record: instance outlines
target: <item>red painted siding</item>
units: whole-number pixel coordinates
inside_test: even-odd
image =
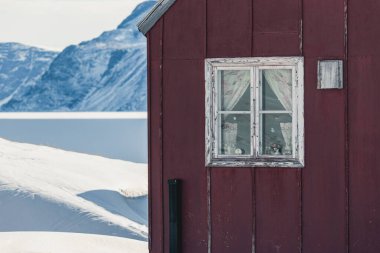
[[[163,251],[163,230],[162,226],[163,222],[163,207],[162,198],[163,194],[162,155],[162,28],[162,20],[157,23],[148,36],[148,66],[149,70],[148,77],[148,85],[149,131],[149,195],[149,226],[150,248],[152,253],[158,253]]]
[[[303,174],[303,247],[306,252],[345,252],[347,231],[346,222],[346,192],[345,169],[345,132],[344,93],[341,91],[336,91],[316,90],[315,86],[305,86],[305,107],[305,150],[307,149],[305,160],[307,162]],[[305,75],[305,82],[316,84],[316,78],[317,59],[313,58],[307,58],[305,67],[308,75]]]
[[[254,213],[252,203],[252,186],[253,184],[250,170],[246,169],[239,171],[228,169],[216,168],[212,169],[211,180],[211,215],[212,221],[211,226],[212,230],[211,243],[212,252],[251,252],[252,250],[253,228],[254,230],[253,221]]]
[[[163,135],[163,143],[164,179],[166,183],[169,178],[178,178],[183,179],[183,228],[183,253],[189,253],[196,252],[203,253],[207,252],[207,181],[206,170],[204,167],[204,119],[203,115],[204,109],[203,103],[204,97],[204,88],[203,84],[204,76],[204,67],[203,60],[175,60],[169,59],[164,61],[164,91],[163,110],[164,114]],[[164,211],[165,217],[164,222],[165,238],[168,238],[168,200],[167,185],[164,185]],[[165,240],[165,247],[167,253],[168,251],[168,240]],[[187,94],[182,97],[178,94]],[[183,134],[184,132],[192,134]]]
[[[349,81],[349,90],[350,98],[349,102],[350,136],[350,237],[350,252],[355,253],[372,253],[379,252],[380,248],[380,217],[379,213],[380,207],[380,193],[379,189],[380,175],[380,157],[377,153],[377,147],[380,140],[379,128],[380,124],[379,115],[379,101],[378,97],[380,93],[379,79],[380,67],[380,57],[368,56],[361,57],[351,57],[349,67],[350,72]]]
[[[184,0],[176,2],[164,17],[163,48],[163,123],[163,161],[164,195],[163,199],[164,207],[164,237],[168,239],[168,195],[167,180],[171,178],[178,178],[183,179],[183,228],[183,253],[197,252],[206,253],[208,244],[207,197],[207,173],[204,167],[204,119],[203,115],[204,109],[204,70],[206,23],[206,0]],[[169,240],[164,240],[164,252],[169,252]],[[183,134],[185,131],[192,134]]]
[[[327,57],[336,57],[343,58],[345,54],[345,35],[344,37],[345,29],[345,0],[310,0],[306,1],[303,1],[303,31],[304,57],[311,57],[320,58]]]
[[[380,124],[379,101],[380,88],[379,84],[380,72],[380,51],[379,47],[380,37],[380,31],[379,26],[380,18],[378,14],[380,10],[380,2],[371,0],[349,0],[349,35],[348,52],[349,56],[348,73],[349,109],[349,142],[350,158],[349,162],[350,174],[350,187],[349,191],[350,201],[350,253],[357,253],[361,252],[370,253],[380,252],[380,192],[379,188],[380,176],[380,158],[377,154],[377,147],[380,140],[379,128]]]
[[[301,220],[300,191],[300,173],[296,170],[285,171],[281,169],[263,169],[261,168],[256,171],[256,240],[256,252],[300,252],[301,244],[301,228],[300,224]]]
[[[346,122],[345,114],[346,90],[317,90],[317,60],[322,59],[345,59],[345,45],[344,36],[345,32],[344,5],[344,0],[329,0],[319,1],[313,0],[303,2],[303,50],[305,57],[305,134],[306,166],[303,172],[303,248],[304,252],[316,253],[323,252],[347,252],[348,226],[347,228],[346,173],[345,152]]]
[[[252,252],[253,231],[255,230],[254,221],[253,191],[254,187],[253,180],[254,174],[251,169],[243,169],[235,170],[219,168],[210,168],[211,193],[209,197],[211,206],[211,251],[223,253],[228,252]],[[250,56],[252,52],[252,0],[236,1],[225,1],[207,0],[207,57],[229,57]],[[239,29],[235,29],[238,25]]]
[[[301,177],[301,171],[297,169],[283,169],[261,168],[255,170],[256,228],[255,240],[256,244],[256,252],[282,252],[287,253],[301,251]],[[301,41],[300,38],[301,29],[300,28],[302,13],[301,5],[299,0],[281,1],[254,0],[254,27],[253,31],[254,45],[253,44],[254,51],[252,56],[296,56],[301,55],[300,48]]]
[[[171,8],[171,10],[165,14],[165,23],[170,25],[165,25],[164,34],[164,57],[167,59],[203,59],[205,55],[205,48],[206,42],[205,38],[206,34],[206,0],[182,0],[176,2]]]
[[[377,186],[380,179],[380,160],[376,154],[380,140],[378,106],[380,62],[379,50],[380,36],[379,22],[380,2],[373,0],[348,0],[348,52],[345,39],[345,0],[178,0],[149,33],[149,96],[150,154],[149,158],[150,192],[150,237],[153,253],[168,252],[168,211],[167,178],[179,178],[183,180],[183,252],[236,253],[303,252],[307,253],[332,252],[380,252],[380,191]],[[267,168],[205,168],[204,163],[205,150],[204,145],[204,59],[208,57],[247,57],[251,56],[305,56],[305,169]],[[345,86],[343,90],[317,90],[317,63],[319,59],[345,59]]]
[[[237,1],[231,0],[227,1],[211,0],[207,0],[207,57],[211,58],[214,57],[233,57],[250,56],[252,44],[252,0],[246,0]]]

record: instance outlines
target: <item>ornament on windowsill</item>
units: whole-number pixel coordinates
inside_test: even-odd
[[[236,148],[235,150],[235,154],[238,155],[243,155],[245,153],[244,149]]]
[[[282,153],[282,146],[281,144],[273,143],[272,145],[271,143],[270,149],[271,147],[270,151],[271,149],[271,155],[281,155]]]

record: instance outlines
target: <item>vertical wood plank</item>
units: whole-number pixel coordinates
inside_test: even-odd
[[[164,149],[164,182],[171,178],[178,178],[183,180],[182,188],[183,192],[182,235],[183,253],[191,253],[195,252],[206,253],[208,248],[207,199],[207,171],[205,167],[204,110],[204,60],[182,60],[164,59],[164,99],[163,108],[164,114],[163,139]],[[167,209],[168,205],[167,186],[164,186],[164,200],[165,218],[164,222],[165,230],[165,252],[168,252],[168,244],[169,240],[168,227],[169,223]]]
[[[256,218],[255,216],[256,229],[255,248],[257,253],[263,252],[268,253],[273,252],[292,253],[301,251],[301,170],[288,168],[261,168],[256,170],[255,175],[255,196]],[[302,14],[301,1],[297,0],[286,1],[284,0],[276,1],[254,0],[254,27],[253,56],[293,56],[302,55],[301,49],[300,28]]]
[[[212,231],[212,243],[211,252],[225,253],[229,252],[232,253],[237,252],[248,253],[252,252],[252,234],[253,222],[252,187],[253,184],[250,169],[212,168],[212,175],[211,199]]]
[[[303,171],[303,246],[304,252],[312,253],[327,252],[346,252],[346,236],[347,232],[346,219],[346,192],[345,169],[345,92],[342,90],[317,90],[317,58],[306,58],[305,63],[305,145],[306,154],[305,159],[306,166]]]
[[[302,55],[300,49],[300,41],[298,32],[296,33],[292,32],[276,33],[266,33],[254,32],[254,55],[262,57],[269,56],[267,57],[274,56],[297,56]]]
[[[207,57],[247,57],[251,55],[252,37],[252,0],[228,0],[224,1],[214,0],[207,0]]]
[[[162,21],[159,21],[150,31],[148,35],[148,99],[149,103],[148,107],[149,135],[149,171],[148,175],[149,185],[149,241],[151,253],[159,253],[163,251],[163,235],[162,231],[163,226],[162,181],[162,137],[162,64],[162,47],[161,43],[162,39]]]
[[[304,53],[305,57],[344,57],[345,53],[345,23],[344,0],[309,0],[304,2],[304,16],[303,23],[304,39],[303,37],[304,45]]]
[[[364,56],[369,55],[376,56],[380,55],[380,47],[378,46],[380,43],[380,33],[378,25],[380,21],[380,17],[378,14],[380,10],[380,2],[376,0],[348,0],[348,16],[349,52],[349,57],[356,56]]]
[[[254,30],[253,40],[254,56],[293,56],[302,55],[301,48],[301,42],[300,38],[302,10],[300,0],[279,0],[275,1],[259,0],[253,0],[254,6],[253,11],[254,9],[253,17],[254,21],[253,32]]]
[[[206,253],[208,249],[207,196],[207,171],[204,165],[204,81],[204,61],[206,49],[206,0],[182,0],[176,2],[164,16],[163,56],[164,60],[163,69],[163,121],[163,138],[164,200],[164,253],[169,251],[168,207],[167,180],[173,178],[182,179],[182,253],[189,253],[197,252]]]
[[[204,59],[206,48],[205,49],[206,32],[206,0],[181,0],[175,2],[168,12],[165,15],[165,24],[168,24],[164,32],[164,57],[167,59]]]
[[[350,253],[371,253],[380,252],[380,192],[379,188],[380,176],[380,156],[377,154],[380,141],[379,126],[380,126],[379,101],[380,88],[379,84],[380,60],[380,56],[349,57],[349,120],[350,124],[349,131],[350,150],[349,154],[350,160],[350,225]]]
[[[349,63],[348,68],[349,86],[349,160],[350,196],[349,200],[350,206],[350,253],[357,253],[361,252],[370,253],[380,252],[380,192],[379,188],[380,172],[380,158],[377,152],[380,139],[379,128],[380,124],[379,109],[379,100],[380,88],[379,84],[380,68],[380,50],[379,46],[380,40],[380,33],[379,26],[380,18],[378,14],[380,10],[380,2],[372,0],[350,0],[348,8],[349,39],[348,44]]]
[[[301,213],[300,202],[301,198],[300,185],[301,181],[299,169],[285,169],[261,168],[256,170],[256,252],[271,252],[275,253],[280,252],[288,253],[301,252]]]
[[[253,197],[253,191],[252,168],[212,168],[210,173],[211,179],[211,193],[210,197],[211,211],[211,227],[212,231],[211,240],[211,253],[233,253],[238,252],[245,253],[252,252],[253,248],[254,208],[252,201]],[[252,0],[229,0],[225,1],[207,0],[207,57],[250,57],[252,49]]]
[[[346,163],[345,147],[346,139],[346,119],[345,102],[346,90],[317,90],[317,63],[319,59],[345,59],[345,21],[344,0],[304,1],[303,45],[305,60],[305,132],[306,167],[303,172],[303,248],[305,252],[315,253],[320,252],[347,252],[347,226]]]
[[[254,32],[264,32],[273,33],[275,32],[280,33],[294,32],[298,34],[300,21],[301,7],[299,0],[278,0],[274,1],[262,0],[254,0]]]
[[[150,43],[149,44],[149,58],[152,60],[162,60],[163,56],[163,18],[161,18],[152,28],[149,32]]]

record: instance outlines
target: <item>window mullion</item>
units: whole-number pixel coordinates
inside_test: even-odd
[[[297,137],[298,127],[298,114],[297,107],[298,95],[297,88],[298,78],[295,67],[293,67],[292,70],[292,107],[293,105],[292,112],[292,152],[293,158],[296,158]]]
[[[254,71],[254,67],[251,67],[250,72],[251,77],[250,88],[251,98],[250,103],[251,107],[250,105],[251,120],[250,121],[251,131],[250,136],[251,134],[251,156],[255,156],[255,120],[254,115],[255,117],[254,108],[255,108],[254,103],[256,101],[255,97],[254,86],[254,76],[255,78]]]
[[[217,136],[217,138],[215,138],[215,149],[214,151],[216,156],[220,155],[219,154],[219,143],[221,140],[221,131],[220,127],[221,121],[219,113],[219,111],[221,100],[221,90],[219,77],[217,73],[218,73],[218,68],[216,68],[214,69],[215,77],[215,83],[216,87],[215,90],[216,94],[215,95],[216,99],[215,104],[215,115],[214,113],[215,121],[216,125],[214,131],[216,132],[215,136]]]
[[[261,78],[259,74],[259,69],[258,67],[254,67],[255,79],[256,103],[254,104],[256,105],[255,112],[255,157],[257,158],[259,154],[260,142],[261,142],[260,137],[261,136],[263,135],[259,132],[261,132],[260,121],[260,115],[259,113],[260,109],[261,93],[260,86]]]

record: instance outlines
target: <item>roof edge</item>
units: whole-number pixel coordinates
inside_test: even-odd
[[[175,2],[177,0],[159,0],[155,6],[152,9],[137,25],[139,31],[145,35],[166,12]]]

